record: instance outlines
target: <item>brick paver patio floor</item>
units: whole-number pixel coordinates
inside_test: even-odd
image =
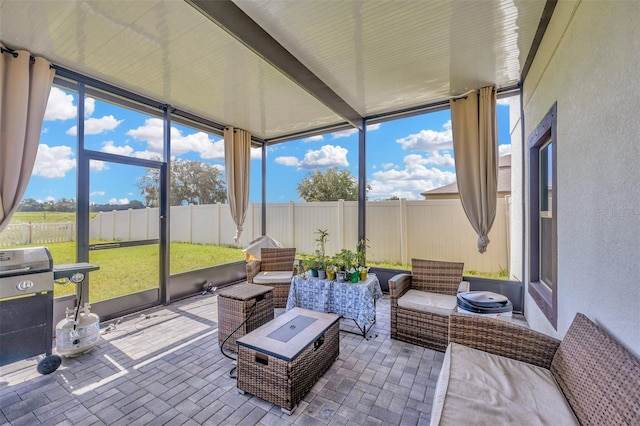
[[[180,425],[221,424],[227,425],[342,424],[428,424],[435,385],[444,354],[389,338],[389,299],[387,294],[377,303],[377,323],[366,337],[340,332],[340,356],[289,417],[280,408],[251,395],[237,393],[236,380],[229,376],[234,362],[223,356],[218,346],[217,323],[217,295],[204,294],[123,318],[114,331],[103,334],[101,342],[92,351],[77,358],[65,358],[61,367],[51,375],[41,376],[36,371],[36,361],[28,360],[0,368],[0,425]],[[341,329],[352,328],[353,321],[342,320]],[[100,325],[105,328],[112,321]]]

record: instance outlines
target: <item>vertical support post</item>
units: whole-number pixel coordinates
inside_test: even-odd
[[[366,185],[367,187],[366,178],[366,119],[363,119],[361,128],[359,130],[359,152],[358,183],[358,241],[366,239]]]
[[[170,174],[169,169],[170,165],[171,139],[170,135],[171,131],[171,115],[169,105],[163,105],[163,162],[160,170],[159,189],[159,207],[160,211],[159,224],[160,243],[159,252],[159,281],[160,303],[167,305],[171,302],[170,297],[170,228],[170,210],[169,206],[170,202]]]
[[[261,146],[262,160],[262,190],[261,223],[261,235],[266,235],[267,231],[266,203],[267,203],[266,195],[266,191],[267,157],[267,144],[263,141]]]
[[[89,229],[89,183],[89,166],[90,162],[85,150],[84,139],[85,121],[84,123],[85,111],[85,87],[83,83],[78,83],[77,124],[77,167],[76,184],[77,192],[76,196],[77,202],[76,221],[77,225],[76,250],[76,257],[78,262],[89,262],[89,240],[90,236]],[[76,284],[76,305],[78,308],[80,293],[81,292],[83,300],[89,301],[89,278],[88,276],[81,283]]]

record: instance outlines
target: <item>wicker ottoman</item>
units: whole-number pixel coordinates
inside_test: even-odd
[[[274,319],[273,288],[271,287],[253,284],[238,284],[222,290],[218,294],[218,338],[220,347],[229,350],[237,352],[236,339]],[[225,341],[233,332],[232,336]]]
[[[318,380],[339,356],[339,316],[307,310],[300,308],[294,308],[267,324],[238,339],[238,373],[237,384],[239,392],[252,394],[281,407],[283,412],[290,414]]]

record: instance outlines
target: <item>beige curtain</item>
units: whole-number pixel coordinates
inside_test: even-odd
[[[249,197],[250,163],[250,158],[251,136],[249,132],[231,127],[227,127],[224,132],[225,158],[225,170],[227,182],[227,194],[232,216],[236,225],[236,233],[233,241],[238,244],[243,232],[243,224],[245,220]]]
[[[8,50],[1,44],[2,52],[0,56],[0,232],[7,226],[12,215],[19,205],[30,178],[36,157],[44,114],[55,71],[50,68],[51,63],[37,56],[32,62],[29,52],[20,50],[15,52]]]
[[[497,160],[496,117],[496,92],[495,87],[486,87],[477,91],[473,91],[463,98],[450,100],[454,153],[458,189],[461,201],[466,214],[472,226],[478,235],[477,247],[480,253],[484,253],[489,243],[488,234],[493,224],[496,211],[497,183]]]

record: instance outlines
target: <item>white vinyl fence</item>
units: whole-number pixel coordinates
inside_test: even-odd
[[[4,247],[17,246],[29,244],[44,244],[73,241],[75,237],[75,223],[27,223],[25,224],[9,224],[0,234],[0,247]]]
[[[505,199],[498,199],[496,219],[489,237],[491,241],[486,253],[479,254],[476,247],[477,236],[468,222],[459,200],[404,200],[367,202],[366,231],[368,242],[367,259],[377,261],[399,262],[409,264],[412,257],[465,262],[465,269],[486,272],[497,272],[502,269],[508,269],[509,249],[509,207]],[[319,229],[328,229],[327,254],[332,254],[343,248],[354,250],[357,242],[357,225],[358,209],[357,202],[338,201],[310,203],[272,203],[267,205],[267,219],[266,234],[288,247],[296,247],[298,253],[312,253],[317,249],[315,232]],[[234,245],[235,226],[227,204],[171,206],[170,215],[171,240],[177,242]],[[156,208],[137,210],[102,212],[90,222],[90,239],[121,241],[158,238],[158,212]],[[244,247],[261,235],[261,204],[250,204],[239,246]]]

